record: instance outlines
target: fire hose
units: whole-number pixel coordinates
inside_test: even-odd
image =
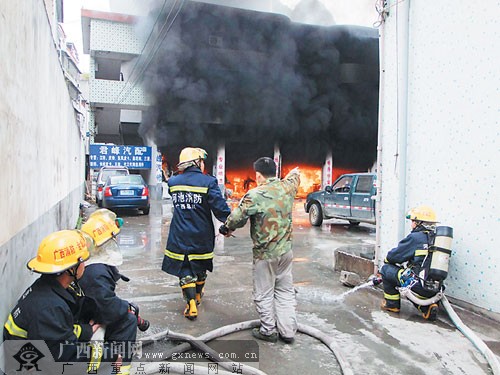
[[[438,293],[433,297],[426,299],[422,299],[416,296],[411,289],[411,284],[410,286],[398,288],[400,295],[417,304],[423,306],[428,306],[441,300],[442,303],[452,322],[456,327],[479,351],[487,361],[494,375],[500,375],[500,364],[497,357],[495,355],[488,347],[471,329],[466,326],[453,309],[447,298],[442,291]],[[373,277],[372,281],[375,286],[378,282]]]
[[[439,292],[434,296],[430,298],[426,299],[424,299],[417,297],[411,289],[411,286],[407,286],[409,287],[404,287],[398,288],[399,294],[400,292],[401,297],[405,297],[411,301],[418,305],[424,306],[428,306],[432,304],[436,303],[444,297],[444,295],[442,291]]]
[[[209,355],[211,359],[219,363],[223,368],[233,370],[234,360],[228,368],[229,362],[223,362],[214,350],[203,343],[223,336],[243,330],[251,329],[260,325],[260,320],[250,320],[230,325],[224,326],[209,332],[196,338],[192,336],[177,333],[167,330],[148,337],[143,340],[143,347],[166,338],[186,341],[186,343],[177,346],[172,350],[165,353],[164,360],[168,359],[175,353],[181,353],[191,349],[193,345]],[[338,362],[343,374],[348,375],[354,375],[354,371],[345,359],[333,338],[315,328],[298,323],[298,332],[306,334],[321,341],[332,351]],[[241,364],[237,364],[243,369],[244,373],[265,375],[265,373],[252,367]],[[158,372],[158,367],[152,364],[144,366],[144,374],[154,374]],[[178,368],[179,372],[184,373],[185,368],[183,363],[175,363],[169,362],[170,369],[177,372],[174,368]],[[206,374],[206,367],[201,370]]]
[[[194,347],[208,354],[211,359],[219,363],[226,371],[218,372],[221,374],[235,373],[231,371],[233,362],[231,362],[231,366],[220,358],[214,350],[204,343],[229,334],[260,326],[259,320],[251,320],[230,325],[224,326],[209,332],[196,338],[192,336],[181,334],[168,330],[159,333],[148,337],[143,340],[143,347],[160,340],[167,339],[182,340],[186,342],[165,353],[164,360],[168,359],[175,353],[182,353]],[[486,359],[494,375],[500,375],[500,367],[499,362],[495,355],[479,337],[462,322],[443,293],[439,293],[434,297],[427,300],[418,299],[411,291],[407,293],[401,288],[402,296],[421,305],[429,305],[441,300],[444,307],[453,323],[473,344]],[[343,374],[348,375],[354,375],[353,369],[345,359],[335,342],[331,337],[315,328],[302,324],[298,324],[298,332],[306,334],[321,341],[332,351],[336,358]],[[243,369],[243,373],[265,375],[265,373],[252,367],[241,364],[237,364]],[[185,370],[184,363],[169,362],[170,369],[174,372],[184,373]],[[158,372],[158,367],[153,364],[145,365],[143,374],[154,374]],[[206,367],[194,366],[193,371],[197,374],[206,373]]]
[[[462,333],[466,338],[468,338],[487,360],[491,368],[494,375],[500,375],[500,365],[498,359],[495,355],[481,339],[470,329],[466,326],[458,316],[445,296],[442,297],[442,303],[450,318],[455,325]]]

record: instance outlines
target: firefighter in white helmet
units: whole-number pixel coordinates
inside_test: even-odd
[[[198,314],[197,305],[201,303],[208,271],[213,271],[213,265],[215,233],[212,218],[212,212],[219,221],[224,222],[229,214],[230,210],[214,177],[204,174],[205,167],[206,151],[200,148],[187,147],[181,151],[177,168],[181,173],[170,178],[168,182],[169,193],[172,198],[174,211],[162,266],[162,270],[179,278],[179,283],[186,301],[184,316],[191,320],[196,319]]]
[[[56,361],[69,362],[75,365],[67,368],[68,373],[82,373],[82,367],[86,370],[92,365],[98,367],[101,359],[92,352],[90,358],[80,353],[78,343],[84,343],[89,341],[92,335],[100,326],[92,321],[87,324],[78,323],[79,317],[74,313],[78,311],[78,302],[68,290],[72,282],[78,283],[85,271],[85,262],[89,257],[94,245],[92,239],[82,231],[76,230],[61,230],[53,233],[45,237],[40,244],[36,256],[27,263],[28,269],[41,275],[23,294],[9,316],[4,326],[3,335],[3,340],[44,340]],[[86,362],[79,365],[75,362]]]
[[[411,209],[405,217],[411,221],[411,232],[394,248],[388,252],[383,265],[380,271],[382,277],[384,293],[384,299],[381,305],[381,309],[395,313],[399,313],[401,308],[400,295],[397,288],[405,286],[410,282],[412,282],[411,290],[421,298],[428,298],[432,297],[437,293],[425,289],[415,276],[419,274],[424,260],[428,253],[429,246],[433,244],[434,229],[437,222],[435,211],[429,206],[422,205]],[[422,314],[423,318],[432,321],[437,320],[438,304],[434,303],[428,306],[422,306],[413,303]]]

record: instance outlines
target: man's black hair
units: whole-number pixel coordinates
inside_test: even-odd
[[[254,162],[253,167],[255,171],[261,173],[265,178],[274,177],[276,174],[276,165],[273,159],[268,157],[261,157]]]

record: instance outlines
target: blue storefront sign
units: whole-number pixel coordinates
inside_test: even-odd
[[[112,145],[91,144],[89,151],[89,160],[91,169],[98,169],[104,166],[124,166],[130,169],[151,169],[152,163],[152,148],[149,146],[134,146]]]

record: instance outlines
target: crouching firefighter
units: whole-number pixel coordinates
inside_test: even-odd
[[[68,290],[71,283],[78,283],[85,271],[85,266],[84,262],[88,259],[93,248],[93,240],[83,232],[78,230],[61,230],[53,233],[45,237],[40,244],[36,256],[27,263],[28,269],[41,275],[23,294],[9,316],[4,326],[3,335],[5,349],[9,342],[14,345],[19,340],[28,341],[22,349],[17,352],[18,361],[23,359],[22,350],[31,344],[36,348],[38,340],[44,340],[52,356],[57,363],[52,362],[50,369],[45,368],[45,373],[60,373],[62,363],[71,363],[65,369],[65,374],[80,374],[93,371],[100,366],[102,347],[91,345],[89,341],[94,332],[98,330],[101,326],[91,321],[87,324],[78,324],[78,302]],[[38,348],[28,353],[36,357],[24,357],[31,363],[49,356],[42,354]],[[10,356],[6,356],[6,373],[10,374],[10,366],[7,362]],[[16,370],[20,367],[24,363],[18,362]]]
[[[138,328],[142,331],[149,329],[149,322],[139,317],[139,309],[136,305],[118,297],[114,291],[119,280],[130,281],[125,276],[121,275],[117,267],[124,263],[116,238],[120,231],[122,220],[117,218],[115,213],[106,209],[99,209],[90,215],[88,219],[82,226],[82,230],[93,238],[95,246],[91,251],[91,258],[86,264],[86,271],[80,281],[81,288],[86,299],[92,300],[95,311],[89,312],[95,321],[105,326],[104,342],[113,343],[114,351],[122,357],[123,363],[120,370],[117,374],[129,374]]]
[[[409,211],[405,219],[411,219],[411,232],[394,248],[387,254],[380,272],[382,278],[384,293],[384,299],[381,306],[382,310],[399,313],[401,305],[401,297],[407,297],[421,313],[424,319],[432,321],[437,319],[439,301],[443,297],[444,287],[443,282],[447,275],[449,258],[451,251],[452,228],[446,227],[434,227],[437,222],[434,210],[427,206],[418,206]]]
[[[183,315],[190,320],[196,319],[198,314],[197,306],[201,303],[208,271],[213,271],[215,235],[212,213],[219,221],[224,222],[231,212],[222,194],[215,177],[204,174],[207,153],[203,149],[188,147],[181,151],[177,168],[180,173],[168,179],[168,188],[173,204],[173,215],[161,270],[179,278],[179,284],[186,302]]]

